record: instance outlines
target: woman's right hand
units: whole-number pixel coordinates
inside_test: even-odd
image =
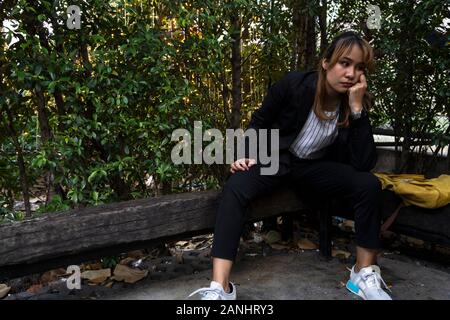
[[[233,164],[232,162],[230,170],[234,175],[235,172],[240,171],[248,171],[250,167],[257,163],[255,159],[244,158],[236,160]]]

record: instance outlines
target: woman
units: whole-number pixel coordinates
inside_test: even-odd
[[[197,290],[190,295],[199,294],[205,299],[236,299],[236,288],[229,280],[232,265],[236,255],[245,219],[244,215],[249,202],[256,197],[269,192],[288,182],[306,190],[311,190],[321,197],[337,197],[349,199],[355,213],[356,251],[356,263],[351,270],[347,288],[364,299],[384,300],[392,298],[381,288],[380,282],[384,284],[376,260],[380,247],[379,235],[381,219],[379,206],[380,202],[381,185],[376,176],[369,172],[376,165],[377,157],[370,123],[367,114],[370,104],[365,73],[373,66],[373,51],[368,43],[353,32],[345,32],[334,39],[319,63],[317,72],[291,72],[271,87],[261,107],[252,116],[249,128],[260,129],[279,129],[280,170],[274,175],[261,175],[261,166],[256,159],[243,158],[236,161],[230,166],[232,175],[225,185],[217,214],[214,238],[211,254],[213,261],[213,280],[210,287]]]

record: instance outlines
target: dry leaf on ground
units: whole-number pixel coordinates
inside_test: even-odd
[[[270,244],[271,248],[277,250],[284,250],[288,249],[286,250],[292,249],[292,247],[287,245],[277,244]]]
[[[401,238],[405,239],[408,243],[418,247],[423,247],[425,242],[423,240],[408,236],[404,236]]]
[[[178,264],[182,264],[184,263],[183,252],[184,251],[177,251],[179,250],[175,251],[175,256],[177,265]]]
[[[185,246],[190,242],[186,241],[179,241],[174,244],[177,246],[181,246],[181,247]]]
[[[202,248],[208,244],[208,240],[204,240],[200,242],[195,244],[194,249],[198,249]]]
[[[107,269],[93,270],[85,271],[81,273],[81,278],[89,280],[89,282],[98,284],[101,283],[111,276],[111,269]]]
[[[62,276],[66,275],[66,270],[62,268],[58,268],[60,269],[56,269],[48,271],[43,274],[40,279],[41,284],[45,284],[56,281],[57,280]]]
[[[308,239],[304,238],[302,239],[301,239],[297,242],[297,246],[301,249],[306,250],[312,250],[317,249],[318,246],[315,243]]]
[[[346,251],[333,249],[332,252],[332,257],[342,258],[347,259],[350,257],[351,253]]]
[[[272,244],[277,242],[281,240],[281,235],[279,232],[272,230],[263,236],[264,240],[267,244]]]
[[[84,271],[87,270],[99,270],[103,268],[101,263],[90,263],[84,264],[84,263],[80,265],[80,269]]]
[[[124,265],[118,264],[115,269],[113,279],[119,281],[124,281],[127,283],[134,283],[144,278],[148,275],[148,270],[146,270],[134,269]]]
[[[1,299],[7,295],[11,288],[12,287],[8,287],[6,284],[0,284],[0,299]]]
[[[43,288],[43,285],[41,284],[35,284],[37,285],[33,285],[26,290],[26,292],[35,294],[36,293]]]

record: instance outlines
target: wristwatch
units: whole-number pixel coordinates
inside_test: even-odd
[[[362,108],[361,111],[357,112],[351,112],[351,118],[354,120],[361,118],[363,114],[364,110]]]

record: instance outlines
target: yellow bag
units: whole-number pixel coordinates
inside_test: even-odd
[[[450,175],[441,175],[437,178],[427,179],[422,175],[414,174],[397,174],[373,173],[378,177],[382,184],[382,189],[387,189],[393,191],[402,198],[405,206],[413,205],[424,208],[430,208],[430,209],[442,207],[450,203]]]

